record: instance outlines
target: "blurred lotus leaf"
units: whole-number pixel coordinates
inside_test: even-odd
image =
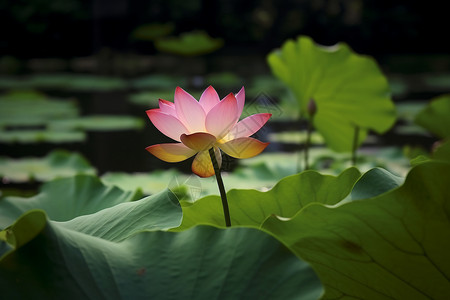
[[[18,143],[25,144],[41,142],[56,143],[64,143],[81,142],[85,140],[86,136],[85,132],[75,131],[61,131],[33,129],[34,130],[12,130],[0,131],[0,143]]]
[[[213,52],[217,50],[223,46],[223,40],[219,38],[213,38],[209,36],[206,32],[200,31],[194,31],[188,32],[182,34],[178,37],[168,37],[159,39],[155,41],[155,46],[159,51],[174,54],[185,56],[194,56],[201,55]]]
[[[415,122],[423,127],[435,135],[441,138],[445,138],[450,136],[450,94],[446,94],[432,99],[430,103],[420,112],[416,115]]]
[[[33,91],[13,91],[6,94],[0,95],[0,127],[9,126],[34,126],[45,125],[49,119],[68,118],[78,116],[78,110],[75,101],[64,99],[53,99],[48,97],[41,93]]]
[[[54,150],[46,156],[42,158],[37,158],[33,157],[16,159],[5,157],[0,157],[0,176],[5,180],[13,182],[26,182],[33,179],[40,181],[47,181],[59,177],[63,177],[72,176],[76,174],[94,174],[97,172],[84,157],[79,154],[61,150]]]
[[[49,122],[49,128],[53,130],[72,130],[103,131],[124,130],[137,129],[142,128],[143,124],[144,124],[143,119],[127,116],[117,116],[95,115],[90,115],[92,116],[87,116],[69,119],[53,120]]]
[[[153,41],[157,39],[164,37],[172,33],[175,27],[173,23],[167,23],[163,24],[155,23],[145,24],[139,26],[132,31],[131,36],[134,40]]]

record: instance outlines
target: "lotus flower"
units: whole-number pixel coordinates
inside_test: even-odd
[[[235,96],[231,93],[221,100],[213,87],[209,86],[202,94],[199,101],[179,87],[175,88],[174,103],[160,99],[158,109],[151,109],[146,112],[153,125],[165,135],[178,142],[174,143],[158,144],[147,147],[146,150],[163,161],[170,162],[180,162],[197,154],[192,164],[192,171],[200,177],[209,177],[215,174],[209,153],[209,149],[213,148],[217,161],[220,167],[222,160],[220,149],[227,154],[236,158],[249,158],[257,155],[263,151],[269,143],[264,143],[250,136],[259,130],[267,121],[272,114],[266,113],[255,114],[239,121],[240,116],[243,110],[245,99],[245,91],[243,87]]]

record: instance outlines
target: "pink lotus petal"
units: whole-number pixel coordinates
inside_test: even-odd
[[[186,127],[191,133],[198,132],[205,132],[205,119],[206,115],[204,110],[201,104],[193,97],[188,93],[181,88],[177,87],[175,92],[174,101],[175,107],[179,120],[183,122]]]
[[[268,120],[272,114],[268,113],[262,113],[258,114],[252,115],[238,122],[223,139],[227,141],[242,137],[248,137],[252,135],[258,131]]]
[[[235,95],[237,101],[238,111],[238,118],[240,117],[243,111],[244,106],[245,102],[245,90],[243,86],[240,91]]]
[[[197,151],[194,150],[187,147],[181,143],[170,143],[166,144],[158,144],[147,147],[146,150],[158,158],[164,161],[169,162],[179,162],[185,160],[194,155]]]
[[[200,98],[199,102],[202,106],[206,114],[218,103],[220,102],[220,98],[215,90],[212,86],[209,86],[202,94]]]
[[[235,96],[231,93],[221,101],[212,108],[209,112],[206,117],[206,128],[208,132],[215,136],[218,140],[225,136],[229,131],[236,123],[239,117],[237,114],[237,102]]]
[[[182,143],[188,147],[197,151],[202,151],[207,150],[212,147],[215,142],[216,142],[216,138],[212,135],[208,133],[200,132],[199,133],[189,134],[191,135],[182,134],[180,138],[181,138]]]
[[[161,112],[172,115],[175,117],[177,117],[175,109],[175,106],[173,102],[170,102],[166,100],[160,99],[159,100],[159,107],[161,111]]]
[[[264,143],[256,139],[248,137],[242,137],[227,142],[219,146],[225,153],[233,157],[242,159],[243,158],[249,158],[255,156],[259,154],[266,148],[269,143]]]
[[[192,164],[192,171],[196,174],[201,177],[209,177],[215,175],[215,173],[210,156],[209,152],[210,151],[206,150],[198,153],[195,158]],[[221,154],[219,149],[218,148],[214,148],[216,157],[217,162],[218,160],[219,167],[221,166],[222,160]]]
[[[172,115],[164,113],[159,109],[151,109],[146,112],[149,118],[156,128],[160,131],[165,135],[177,141],[180,141],[180,136],[184,133],[188,132],[187,128],[183,125],[181,121]]]

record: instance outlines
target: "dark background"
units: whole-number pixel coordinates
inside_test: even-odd
[[[122,52],[144,54],[153,54],[155,50],[150,43],[137,42],[130,38],[130,34],[137,26],[148,23],[163,23],[172,22],[175,26],[175,34],[197,29],[204,30],[212,36],[223,38],[226,44],[218,53],[250,52],[257,54],[265,54],[274,48],[278,47],[288,38],[292,38],[302,34],[311,36],[319,43],[327,45],[342,41],[347,42],[355,51],[381,58],[387,54],[414,54],[449,53],[450,47],[448,41],[448,10],[444,8],[445,1],[410,1],[314,0],[310,1],[290,0],[241,1],[237,0],[153,0],[149,1],[133,0],[0,0],[0,23],[1,29],[0,54],[12,56],[20,59],[53,57],[66,58],[92,55],[106,48]]]

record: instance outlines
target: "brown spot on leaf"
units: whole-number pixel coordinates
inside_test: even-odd
[[[363,250],[361,246],[353,242],[346,240],[342,240],[340,244],[346,250],[352,253],[358,254],[362,252],[363,252]]]

